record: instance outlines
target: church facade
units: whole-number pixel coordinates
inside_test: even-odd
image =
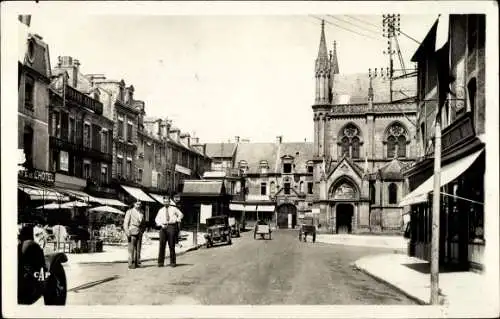
[[[333,51],[328,52],[323,23],[321,31],[319,50],[315,66],[316,93],[313,107],[314,138],[312,160],[314,164],[314,190],[313,211],[318,215],[319,223],[330,232],[353,233],[369,231],[398,232],[403,229],[403,209],[398,206],[399,201],[408,191],[407,183],[401,173],[403,167],[415,161],[418,151],[415,141],[416,102],[414,97],[416,93],[416,78],[390,79],[387,71],[376,69],[365,74],[340,74],[336,45],[334,41]]]

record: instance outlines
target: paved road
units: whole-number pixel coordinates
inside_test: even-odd
[[[102,264],[80,265],[88,283],[70,291],[68,295],[68,304],[95,305],[152,305],[175,304],[229,305],[248,304],[260,305],[277,304],[358,304],[414,304],[413,302],[393,289],[352,268],[350,263],[365,255],[389,251],[383,249],[334,245],[321,243],[299,242],[296,231],[282,230],[273,233],[273,240],[254,240],[251,232],[243,233],[241,238],[234,239],[232,245],[194,251],[178,257],[178,268],[158,268],[153,261],[145,263],[141,269],[129,270],[126,264]]]

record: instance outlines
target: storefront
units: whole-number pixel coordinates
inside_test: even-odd
[[[145,193],[142,189],[135,187],[130,186],[120,185],[125,192],[123,195],[125,203],[131,204],[136,201],[141,201],[144,212],[146,222],[151,222],[155,216],[150,215],[153,210],[153,207],[156,207],[157,201],[152,198]]]

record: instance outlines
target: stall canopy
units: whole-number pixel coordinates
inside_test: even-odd
[[[18,184],[18,189],[23,192],[29,196],[31,200],[44,200],[63,201],[67,201],[70,199],[63,194],[54,190],[39,187],[30,185]]]
[[[156,202],[152,198],[148,196],[145,192],[138,188],[127,186],[121,185],[122,188],[133,197],[138,200],[144,202]]]
[[[223,181],[215,180],[217,181],[209,180],[185,180],[182,195],[185,196],[219,196],[223,194]]]
[[[90,195],[82,191],[72,190],[65,190],[67,189],[59,191],[66,193],[79,199],[86,202],[97,203],[103,205],[115,206],[122,207],[126,207],[127,205],[116,199],[112,199],[96,197]]]
[[[113,213],[121,215],[125,215],[125,213],[124,212],[112,207],[108,206],[101,206],[90,209],[89,208],[89,212],[98,212],[109,213]]]
[[[257,208],[258,211],[261,212],[274,212],[275,208],[273,205],[258,205]]]
[[[243,204],[230,203],[229,208],[231,209],[229,210],[238,211],[244,211],[244,209],[245,209]]]
[[[476,160],[483,151],[484,149],[478,151],[454,162],[444,166],[441,168],[440,177],[440,185],[441,187],[449,183],[454,180],[467,170]],[[411,192],[402,199],[399,204],[400,207],[426,202],[428,193],[433,191],[434,175],[433,175],[424,182],[413,191]]]

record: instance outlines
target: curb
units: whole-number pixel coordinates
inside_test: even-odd
[[[380,282],[398,291],[410,299],[421,305],[430,305],[430,302],[426,301],[423,300],[410,294],[404,290],[386,280],[385,280],[363,268],[358,265],[357,262],[353,262],[355,263],[351,263],[351,266],[357,270],[362,272],[373,278],[379,282]]]
[[[122,259],[118,260],[110,261],[96,261],[92,262],[86,261],[72,263],[68,263],[69,267],[71,264],[80,265],[99,264],[103,264],[124,263],[128,263],[127,259],[124,260]],[[180,252],[175,255],[179,256],[183,255],[186,253],[195,250],[197,250],[204,245],[200,244],[196,245],[198,246],[194,246],[189,248],[184,251]],[[153,261],[157,260],[157,256],[153,258],[147,258],[141,259],[141,262],[149,261]],[[165,258],[169,258],[169,255],[166,255]]]

